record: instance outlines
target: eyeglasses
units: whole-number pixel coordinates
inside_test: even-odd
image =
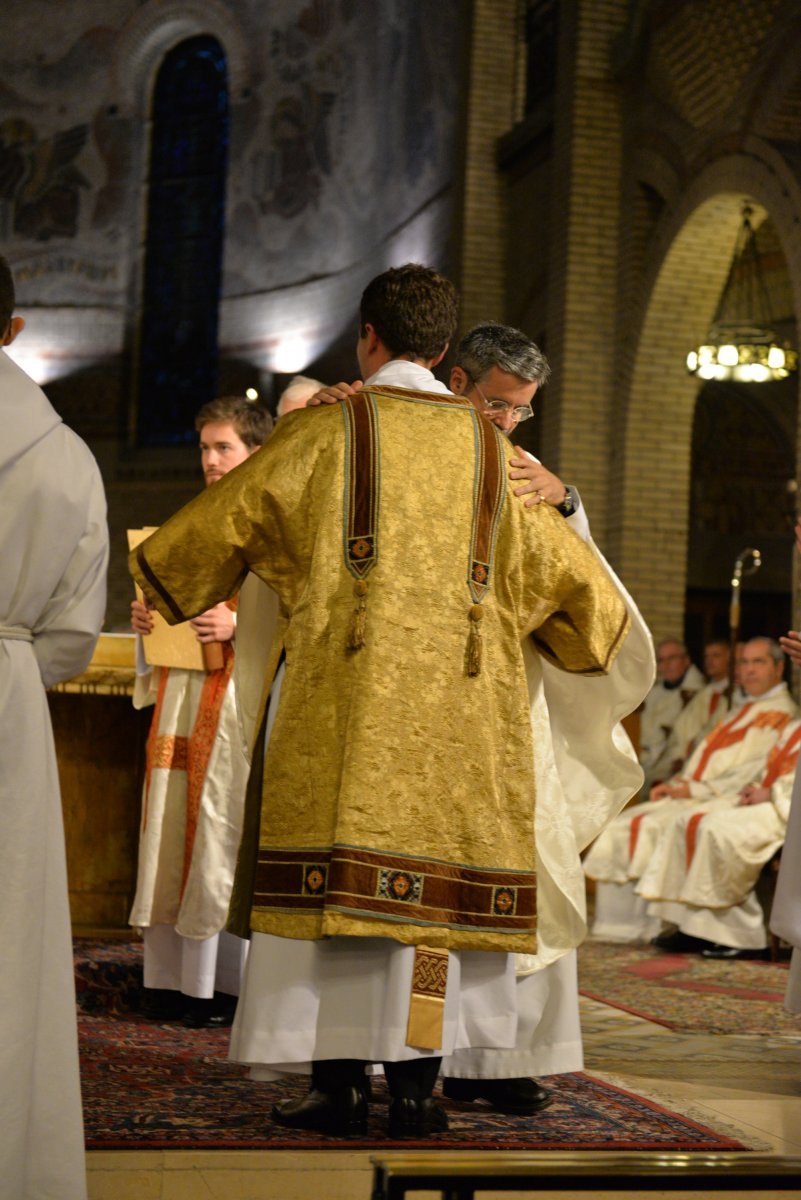
[[[491,400],[487,398],[476,380],[468,374],[468,377],[471,381],[483,403],[485,411],[493,415],[509,415],[515,424],[525,421],[534,415],[530,404],[521,406],[512,406],[501,400]]]

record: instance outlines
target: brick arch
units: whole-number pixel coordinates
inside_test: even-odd
[[[153,79],[165,55],[174,47],[188,38],[201,34],[211,35],[218,40],[226,53],[231,101],[235,101],[251,83],[251,66],[248,42],[237,18],[234,5],[214,0],[148,0],[122,30],[118,40],[111,74],[113,97],[121,116],[144,118],[147,114]]]
[[[685,372],[685,353],[707,330],[727,273],[745,198],[757,203],[756,213],[771,214],[789,270],[795,313],[801,313],[801,260],[795,252],[801,223],[801,187],[781,157],[753,139],[746,139],[739,154],[716,160],[698,173],[678,204],[659,221],[639,300],[632,308],[639,314],[622,355],[618,426],[620,432],[612,463],[609,546],[613,561],[640,604],[657,637],[680,627],[684,609],[693,412],[700,383]]]

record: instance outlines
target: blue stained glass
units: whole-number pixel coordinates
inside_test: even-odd
[[[166,55],[156,78],[152,106],[152,126],[138,372],[137,440],[140,445],[167,445],[195,441],[194,416],[198,409],[216,394],[218,369],[218,325],[225,210],[225,184],[229,136],[227,68],[223,47],[209,35],[186,39]]]

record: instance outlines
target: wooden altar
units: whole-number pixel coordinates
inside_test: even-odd
[[[135,889],[141,796],[144,774],[145,746],[152,710],[134,711],[131,700],[135,676],[135,639],[133,634],[101,634],[89,668],[82,674],[49,690],[48,697],[56,745],[64,815],[69,893],[73,932],[77,936],[105,936],[131,933],[127,920]]]

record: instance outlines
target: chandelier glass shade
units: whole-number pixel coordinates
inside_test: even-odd
[[[752,209],[745,205],[732,262],[706,341],[689,352],[686,361],[688,371],[704,380],[731,380],[741,382],[758,383],[785,378],[797,368],[797,352],[786,342],[777,340],[774,330],[774,321],[754,231],[751,221]]]

